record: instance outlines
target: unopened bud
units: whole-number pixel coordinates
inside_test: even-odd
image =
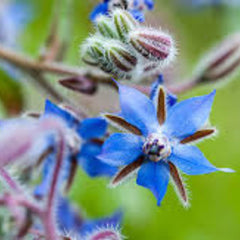
[[[91,235],[87,236],[85,240],[121,240],[123,239],[121,235],[117,230],[109,228],[105,228],[107,229],[99,229],[92,233]]]
[[[112,73],[117,75],[118,76],[123,76],[125,75],[134,69],[137,63],[137,58],[130,51],[130,50],[117,40],[116,40],[109,42],[106,46],[105,53],[105,57],[107,62],[112,63],[107,67],[110,67],[106,70],[108,70]]]
[[[96,92],[97,88],[96,82],[95,82],[88,78],[83,76],[77,76],[75,77],[67,78],[59,80],[59,83],[63,86],[74,91],[76,91],[82,93],[89,94],[93,94]]]
[[[101,15],[96,19],[96,26],[98,31],[103,37],[110,38],[118,38],[118,33],[117,35],[116,29],[113,23],[111,18],[107,16]]]
[[[175,49],[172,37],[169,35],[161,31],[154,29],[142,28],[138,28],[138,29],[131,31],[130,36],[129,34],[131,44],[136,50],[141,55],[149,60],[154,61],[158,61],[156,62],[163,61],[168,62],[172,60],[175,54]]]
[[[138,23],[128,11],[120,9],[116,9],[112,14],[113,20],[118,33],[119,37],[122,41],[127,41],[129,32],[136,28],[138,25]]]
[[[94,36],[89,38],[88,38],[84,44],[82,45],[81,50],[82,56],[82,60],[86,63],[90,65],[98,65],[99,63],[99,59],[103,57],[104,55],[104,49],[103,47],[105,43],[103,39],[99,39],[99,37]]]
[[[199,68],[200,68],[198,75],[198,82],[202,83],[209,82],[216,82],[220,80],[231,76],[236,70],[240,65],[240,34],[234,34],[226,39],[219,45],[212,50],[202,61]]]

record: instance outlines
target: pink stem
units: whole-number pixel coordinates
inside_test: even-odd
[[[4,168],[0,168],[0,175],[5,181],[13,191],[20,193],[21,191],[21,189],[19,185],[10,175]]]
[[[165,87],[172,93],[175,94],[181,94],[186,92],[187,91],[192,89],[198,85],[199,81],[199,79],[195,78],[194,79],[187,81],[181,84],[175,85],[177,86],[171,85]],[[148,95],[150,94],[151,88],[152,87],[140,85],[133,85],[133,87],[145,94]]]
[[[57,155],[56,164],[54,172],[47,201],[46,210],[44,214],[44,217],[45,221],[43,221],[45,225],[46,236],[48,240],[53,240],[57,239],[57,232],[54,219],[54,211],[56,200],[57,195],[58,193],[57,189],[58,189],[57,185],[61,174],[61,171],[64,160],[65,142],[63,134],[60,130],[59,133],[59,139],[58,150],[59,148]]]

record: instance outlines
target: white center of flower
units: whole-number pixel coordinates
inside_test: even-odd
[[[143,152],[148,156],[151,161],[157,162],[166,158],[171,154],[171,146],[169,141],[167,137],[161,134],[156,133],[152,133],[154,134],[151,134],[147,137],[143,147]]]

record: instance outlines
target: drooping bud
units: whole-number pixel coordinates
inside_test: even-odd
[[[108,63],[112,63],[105,67],[107,71],[112,73],[116,75],[116,76],[123,77],[125,76],[134,69],[137,63],[137,59],[135,55],[124,45],[119,41],[118,40],[114,40],[110,42],[105,47],[105,58]]]
[[[122,236],[121,235],[118,230],[117,230],[113,228],[104,228],[106,229],[102,228],[104,229],[98,229],[94,232],[85,238],[85,240],[123,240]]]
[[[128,36],[129,32],[133,30],[139,25],[138,23],[132,16],[128,11],[120,9],[116,9],[112,14],[113,20],[117,31],[120,39],[125,42],[128,40]]]
[[[199,83],[216,82],[225,78],[230,77],[234,73],[235,73],[237,69],[240,65],[240,34],[234,34],[224,40],[221,44],[217,46],[204,57],[200,64],[197,76]]]
[[[141,55],[145,58],[151,61],[158,61],[156,62],[162,61],[162,63],[170,62],[173,58],[175,55],[176,50],[175,49],[173,40],[171,36],[161,31],[154,29],[143,28],[139,28],[130,32],[129,36],[130,42],[134,49]]]
[[[97,88],[96,82],[84,76],[77,76],[75,77],[67,78],[59,80],[59,83],[63,86],[74,91],[76,91],[82,93],[89,94],[93,94],[96,92]]]
[[[111,18],[107,16],[101,15],[96,19],[96,24],[97,30],[103,37],[110,38],[118,38],[118,34],[114,25]]]

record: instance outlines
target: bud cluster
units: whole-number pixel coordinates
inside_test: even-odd
[[[82,58],[85,63],[101,68],[105,72],[113,75],[114,77],[122,79],[131,79],[139,81],[144,78],[157,74],[170,62],[172,61],[175,55],[175,49],[173,40],[171,36],[160,30],[141,26],[128,11],[121,9],[115,9],[110,16],[99,16],[96,20],[96,33],[87,39],[81,48]]]

